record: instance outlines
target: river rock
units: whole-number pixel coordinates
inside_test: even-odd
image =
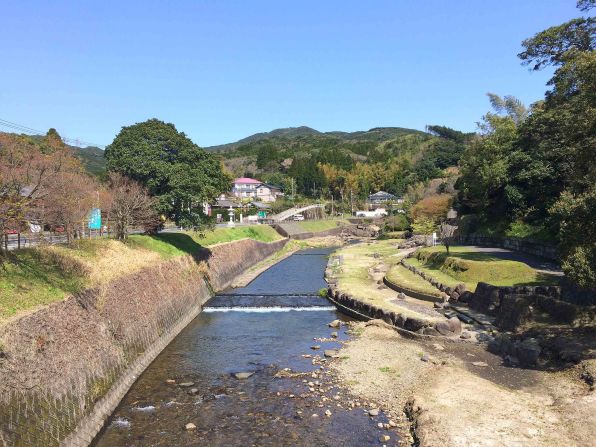
[[[472,362],[472,365],[479,367],[486,367],[490,366],[485,362],[481,361],[475,361],[477,362]]]
[[[192,387],[194,384],[194,382],[183,382],[178,385],[181,387]]]
[[[194,395],[198,394],[199,390],[198,388],[191,388],[188,392],[188,394],[193,395]]]
[[[328,324],[329,327],[339,329],[341,326],[341,321],[337,319]]]
[[[240,372],[234,373],[234,377],[237,379],[241,380],[246,379],[254,375],[254,372],[246,371],[248,372]]]
[[[166,382],[168,384],[174,384],[177,382],[173,379],[167,379]]]
[[[337,338],[338,336],[338,332],[335,331],[331,333],[331,337],[333,338]]]
[[[461,339],[470,339],[471,337],[471,336],[470,332],[464,331],[460,336]]]
[[[455,334],[459,334],[462,332],[462,328],[461,321],[456,316],[449,318],[448,321],[447,321],[451,331]]]
[[[440,321],[436,323],[435,323],[434,327],[441,335],[445,336],[452,335],[452,332],[449,324],[448,321]]]
[[[391,439],[389,435],[381,435],[379,439],[382,442],[386,442],[390,440]]]
[[[404,323],[404,328],[412,332],[416,332],[427,324],[426,322],[420,319],[412,317],[407,317]]]
[[[320,349],[320,345],[313,345],[315,346],[311,346],[312,351],[313,350],[317,350]]]
[[[330,358],[334,358],[338,357],[338,352],[335,350],[325,350],[324,352],[324,356]]]
[[[535,365],[540,355],[542,349],[540,345],[536,339],[533,338],[529,338],[524,340],[516,346],[516,356],[519,360],[521,364],[526,365]]]
[[[426,335],[435,336],[440,336],[441,334],[433,327],[426,327],[422,329],[422,334]]]
[[[326,416],[329,417],[333,414],[332,413],[330,410],[326,410],[325,413]]]
[[[188,423],[185,425],[185,429],[188,430],[194,430],[196,429],[196,425],[192,423]]]
[[[375,408],[368,411],[369,416],[374,417],[379,415],[379,409],[377,408]]]

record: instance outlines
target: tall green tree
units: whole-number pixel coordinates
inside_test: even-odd
[[[156,198],[156,210],[172,219],[178,224],[189,227],[200,226],[205,219],[201,212],[203,202],[211,200],[219,194],[229,189],[231,179],[223,171],[221,161],[214,155],[206,152],[191,141],[184,133],[177,131],[174,125],[155,119],[152,119],[123,128],[112,142],[105,150],[108,171],[120,173],[139,182],[148,188],[150,194]]]
[[[461,160],[460,199],[464,206],[486,218],[516,220],[547,229],[559,244],[562,255],[562,264],[567,276],[582,286],[596,288],[596,219],[594,213],[595,206],[596,164],[594,160],[596,141],[596,25],[595,19],[582,17],[540,32],[523,42],[524,51],[518,56],[535,70],[548,66],[555,66],[555,73],[548,83],[550,89],[543,100],[533,105],[529,113],[514,98],[491,96],[491,102],[497,113],[485,116],[481,128],[483,135],[467,149]],[[584,11],[594,6],[594,1],[582,1],[577,4]]]

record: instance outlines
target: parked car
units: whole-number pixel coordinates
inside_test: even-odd
[[[293,216],[293,220],[296,221],[301,221],[305,220],[305,219],[304,215],[300,214],[297,214]]]

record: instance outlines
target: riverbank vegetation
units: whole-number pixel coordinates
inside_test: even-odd
[[[524,235],[539,239],[548,239],[559,244],[562,255],[562,264],[567,276],[581,286],[596,288],[596,165],[593,160],[596,143],[594,129],[596,122],[596,53],[596,22],[588,13],[594,6],[594,1],[582,1],[577,3],[588,15],[542,31],[522,43],[523,49],[519,56],[523,63],[537,70],[547,67],[555,67],[554,75],[549,81],[545,98],[528,108],[514,97],[489,94],[493,109],[483,117],[479,127],[480,134],[467,146],[460,159],[460,177],[456,186],[459,191],[458,200],[461,211],[474,217],[468,224],[468,231],[477,231],[487,226],[501,228],[508,231],[518,227]]]
[[[498,286],[545,285],[553,285],[558,283],[557,276],[538,271],[527,264],[522,262],[500,258],[489,253],[480,252],[473,247],[459,246],[451,247],[449,256],[442,246],[419,249],[414,257],[408,258],[406,262],[418,268],[444,284],[453,287],[460,283],[466,284],[467,290],[474,291],[478,282],[484,282]]]
[[[252,239],[265,242],[271,242],[282,238],[272,227],[264,225],[234,228],[220,228],[200,234],[195,232],[163,233],[156,235],[131,235],[128,243],[110,239],[79,240],[69,245],[46,246],[9,252],[4,263],[0,268],[0,321],[39,306],[61,300],[71,294],[79,292],[86,288],[100,286],[116,278],[175,257],[197,254],[200,249],[219,244],[244,239]]]

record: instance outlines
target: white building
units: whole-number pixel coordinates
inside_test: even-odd
[[[283,195],[281,188],[267,184],[255,179],[249,178],[238,178],[234,180],[232,188],[232,193],[235,197],[242,198],[251,198],[254,200],[259,200],[263,202],[274,202],[278,197]]]

